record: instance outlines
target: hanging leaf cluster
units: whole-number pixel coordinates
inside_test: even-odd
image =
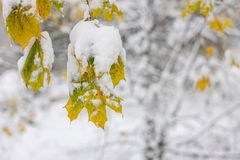
[[[51,50],[43,50],[40,41],[45,38],[42,34],[40,24],[42,20],[46,20],[49,15],[50,15],[52,6],[54,6],[59,12],[62,9],[64,2],[59,2],[56,0],[36,0],[36,9],[30,4],[27,5],[20,1],[19,4],[13,4],[11,10],[5,18],[6,23],[7,32],[13,41],[17,43],[23,48],[24,52],[24,60],[20,66],[23,67],[19,68],[23,81],[27,87],[30,87],[36,92],[43,87],[45,83],[49,84],[51,77],[50,73],[51,69],[51,65],[47,66],[44,66],[44,55],[52,55]],[[48,38],[48,43],[50,48],[52,48],[52,43],[50,38]],[[6,4],[2,7],[8,7],[8,4]],[[32,43],[33,39],[35,41],[33,45]],[[43,52],[50,52],[51,53],[45,53]],[[11,3],[10,1],[7,3]],[[38,62],[38,64],[35,63]]]
[[[81,60],[75,59],[77,62],[80,74],[79,78],[71,81],[76,87],[70,95],[68,102],[65,107],[66,107],[70,121],[72,121],[78,118],[79,114],[83,108],[87,108],[88,116],[89,121],[93,122],[97,127],[104,128],[107,119],[106,106],[118,113],[122,113],[122,107],[121,103],[122,99],[119,97],[113,94],[106,95],[102,89],[98,82],[102,77],[107,75],[110,73],[100,73],[96,74],[95,69],[94,62],[94,58],[90,57],[88,60],[88,64],[86,68],[83,67]],[[114,85],[118,85],[119,81],[124,79],[124,67],[121,67],[116,70],[115,67],[118,63],[112,65],[110,72],[112,78],[112,82]],[[117,61],[122,61],[120,56]]]

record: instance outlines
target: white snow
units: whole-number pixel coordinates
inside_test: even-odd
[[[96,67],[97,73],[102,72],[108,72],[112,64],[117,61],[117,59],[119,55],[123,57],[124,60],[125,58],[125,53],[122,44],[121,38],[118,29],[112,26],[106,26],[102,25],[97,21],[90,21],[86,22],[84,21],[80,21],[73,29],[70,35],[70,39],[71,43],[73,46],[75,54],[77,58],[82,60],[85,68],[87,65],[87,59],[91,56],[95,58],[95,59],[94,63]]]
[[[54,51],[52,45],[52,41],[48,33],[48,32],[45,31],[41,33],[41,34],[43,38],[40,39],[40,41],[44,55],[43,60],[43,65],[48,68],[51,69],[52,67],[52,65],[54,61]]]
[[[70,80],[79,78],[79,73],[77,65],[76,58],[82,62],[83,68],[87,68],[87,61],[89,57],[94,57],[95,73],[108,73],[110,69],[112,64],[116,63],[119,55],[125,63],[125,50],[124,50],[119,32],[114,26],[106,26],[101,24],[96,20],[93,21],[81,21],[75,26],[70,34],[70,38],[71,44],[69,45],[68,56],[68,79]],[[100,83],[102,87],[104,85],[109,85],[110,89],[114,87],[111,85],[111,80],[109,76],[103,78]],[[69,90],[71,91],[72,86]]]

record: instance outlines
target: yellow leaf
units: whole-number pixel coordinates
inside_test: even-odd
[[[209,77],[205,76],[204,76],[198,80],[197,83],[196,87],[198,90],[202,92],[206,90],[207,87],[210,87],[211,83],[210,85],[210,81]]]
[[[36,7],[38,14],[44,19],[42,20],[46,20],[48,16],[49,16],[51,12],[52,2],[51,0],[36,0]]]
[[[39,21],[35,16],[31,14],[28,14],[25,12],[29,11],[30,7],[23,7],[20,5],[13,8],[13,9],[6,19],[7,32],[14,41],[18,43],[24,48],[28,45],[29,42],[32,37],[39,37],[41,33],[40,30],[40,25]]]
[[[211,12],[213,11],[213,7],[211,3],[211,1],[207,1],[207,2],[202,1],[200,5],[200,13],[205,16],[206,16]]]
[[[67,104],[66,103],[65,107],[68,113],[68,118],[69,116],[70,121],[72,121],[78,118],[78,116],[81,111],[83,107],[82,103],[81,102],[81,101],[76,100],[74,103],[74,99],[70,97]]]
[[[91,12],[91,16],[94,18],[99,18],[101,15],[101,8],[95,8],[97,9],[92,9]]]
[[[113,15],[112,11],[108,9],[104,9],[103,12],[103,16],[105,20],[109,21],[113,21]]]
[[[206,52],[208,57],[212,57],[214,53],[214,48],[210,46],[206,48]]]
[[[4,126],[2,129],[2,132],[8,136],[8,137],[12,137],[12,132],[8,127]]]
[[[118,113],[122,113],[122,104],[121,103],[122,99],[119,97],[115,97],[117,96],[110,95],[110,96],[107,100],[107,104],[109,107],[110,108],[116,112]]]
[[[186,17],[188,14],[192,14],[197,11],[197,10],[200,6],[200,3],[202,3],[198,0],[194,1],[187,1],[183,8],[181,15],[182,17]]]
[[[124,69],[124,65],[121,57],[119,55],[118,60],[118,62],[112,65],[109,72],[111,77],[112,82],[115,88],[119,83],[120,81],[125,79]]]
[[[231,19],[227,18],[218,18],[218,17],[214,19],[210,21],[209,20],[209,24],[211,29],[219,32],[223,34],[227,28],[228,29],[233,28],[233,24]]]
[[[89,120],[89,121],[93,122],[96,126],[100,128],[104,128],[105,124],[107,120],[106,108],[104,104],[95,105],[91,102],[88,102],[86,106],[88,112]]]

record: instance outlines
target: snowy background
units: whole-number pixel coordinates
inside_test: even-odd
[[[17,61],[21,55],[22,49],[11,42],[5,32],[4,24],[1,19],[0,36],[0,160],[139,160],[219,160],[223,159],[240,160],[240,69],[229,65],[229,56],[240,60],[240,29],[240,4],[237,0],[219,1],[218,13],[231,18],[234,23],[234,27],[223,35],[211,30],[204,17],[196,14],[188,18],[181,18],[182,1],[172,0],[117,0],[118,4],[125,14],[125,21],[113,23],[120,31],[127,56],[126,83],[122,83],[118,88],[118,92],[124,100],[123,105],[123,116],[108,110],[109,117],[104,130],[96,128],[93,124],[88,122],[86,111],[82,112],[78,120],[70,123],[64,106],[68,98],[68,88],[66,78],[67,48],[69,41],[69,33],[71,29],[78,21],[79,15],[77,4],[73,3],[66,5],[64,18],[58,15],[50,18],[41,28],[48,30],[53,40],[53,45],[55,52],[55,62],[53,68],[53,80],[50,87],[42,90],[36,94],[25,88],[21,81],[17,68]],[[203,76],[209,76],[212,85],[203,92],[196,90],[196,81]],[[212,46],[216,49],[213,57],[207,57],[205,51],[207,46]]]

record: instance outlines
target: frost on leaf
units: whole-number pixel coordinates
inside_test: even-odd
[[[52,66],[54,56],[53,55],[52,43],[50,38],[47,32],[43,32],[41,38],[34,38],[30,41],[29,45],[25,48],[24,52],[24,56],[19,60],[18,64],[21,76],[24,82],[27,87],[30,87],[36,92],[46,84],[49,84],[51,80],[51,76],[50,73]]]
[[[70,91],[70,97],[66,106],[65,107],[68,113],[68,118],[72,121],[78,118],[79,114],[84,107],[87,111],[89,121],[93,122],[97,127],[104,128],[107,118],[106,108],[108,107],[118,113],[122,113],[122,105],[121,103],[122,99],[113,93],[114,87],[118,85],[119,81],[124,79],[124,68],[125,52],[123,48],[120,36],[118,30],[113,27],[101,25],[96,21],[86,21],[88,22],[80,21],[74,28],[70,35],[71,44],[69,45],[68,58],[68,80]]]
[[[18,43],[24,48],[28,45],[29,42],[32,37],[36,37],[40,36],[41,31],[40,30],[40,25],[38,20],[35,15],[34,16],[31,12],[30,14],[29,11],[31,8],[31,6],[24,6],[24,7],[20,4],[18,5],[13,7],[12,10],[6,19],[6,23],[7,31],[10,36],[14,41]]]

